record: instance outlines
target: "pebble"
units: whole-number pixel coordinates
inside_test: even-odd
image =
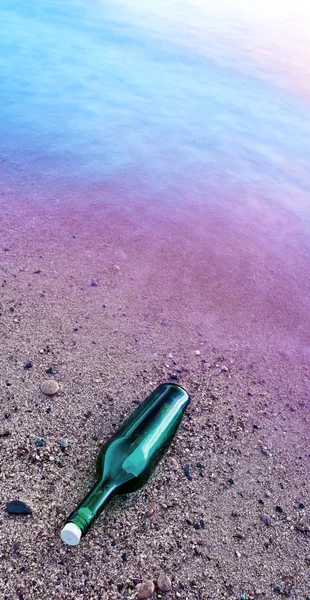
[[[13,501],[10,501],[7,505],[7,511],[9,514],[16,515],[27,515],[32,514],[32,512],[31,508],[27,506],[24,502],[17,500]]]
[[[91,280],[91,286],[98,286],[99,285],[97,280]]]
[[[30,369],[33,365],[31,361],[30,360],[26,360],[23,364],[24,369]]]
[[[68,440],[67,438],[63,438],[60,442],[60,446],[62,449],[66,449],[68,446]]]
[[[298,531],[305,533],[310,533],[310,525],[308,525],[308,523],[300,521],[301,522],[296,523],[295,525],[295,529]]]
[[[1,434],[0,432],[0,438],[6,438],[10,436],[11,434],[12,433],[8,430],[4,430]]]
[[[199,356],[201,354],[200,350],[196,350],[195,353],[196,356]]]
[[[262,453],[266,456],[270,456],[270,451],[267,449],[262,449]]]
[[[270,526],[271,522],[271,518],[270,517],[268,514],[262,514],[261,516],[261,520],[268,526]]]
[[[192,476],[190,474],[190,467],[188,466],[184,466],[183,469],[183,471],[188,480],[190,481],[192,480]]]
[[[160,574],[157,581],[157,586],[160,591],[165,592],[170,591],[172,585],[171,580],[168,575],[162,574]]]
[[[221,372],[228,372],[228,367],[226,365],[222,365],[221,370],[220,368]]]
[[[48,396],[52,396],[56,394],[58,392],[59,388],[59,384],[54,380],[45,380],[41,385],[41,389],[42,393]]]
[[[46,446],[46,441],[42,438],[40,439],[36,439],[35,442],[34,441],[36,447],[42,447]]]
[[[151,580],[147,580],[143,582],[138,584],[137,583],[136,590],[137,598],[140,599],[145,599],[152,595],[155,589],[155,586],[153,581]]]

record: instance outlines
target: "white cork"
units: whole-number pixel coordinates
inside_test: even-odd
[[[64,527],[61,532],[61,538],[64,543],[74,546],[79,544],[80,539],[82,534],[81,530],[77,525],[72,522],[68,522]]]

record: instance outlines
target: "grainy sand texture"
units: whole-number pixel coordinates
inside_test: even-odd
[[[309,3],[305,0],[247,2],[243,0],[0,0],[0,600],[310,600],[310,408],[309,389],[310,285],[309,192],[310,138]],[[176,438],[146,486],[137,493],[114,499],[76,547],[64,545],[59,535],[66,520],[95,482],[95,462],[100,447],[159,383],[171,381],[182,385],[192,397]],[[27,514],[12,513],[22,502]]]
[[[227,251],[230,242],[216,225],[216,215],[205,217],[205,245],[197,237],[200,231],[184,224],[175,211],[141,214],[105,208],[86,209],[67,191],[36,206],[26,185],[23,203],[8,184],[2,188],[11,205],[2,204],[1,239],[1,337],[0,360],[1,394],[0,440],[1,448],[1,509],[0,542],[1,598],[8,600],[64,599],[77,600],[128,600],[138,596],[140,583],[151,579],[156,586],[151,598],[192,600],[306,598],[310,597],[309,389],[305,336],[308,315],[299,309],[299,328],[293,321],[295,298],[282,294],[278,312],[256,293],[270,269],[263,266],[265,249],[257,253],[255,276],[246,266],[246,248],[241,271],[236,262],[242,259]],[[95,460],[99,447],[159,382],[176,380],[191,394],[192,400],[177,437],[147,486],[141,492],[114,500],[77,547],[64,546],[59,535],[65,519],[95,481]],[[20,499],[32,509],[32,516],[15,516],[7,514],[7,502]],[[57,381],[60,390],[53,397],[42,394],[41,385],[47,380]],[[291,285],[280,270],[274,276],[275,287],[288,289]],[[159,591],[157,581],[162,573],[170,579],[171,591]],[[239,247],[257,243],[253,234],[239,237]],[[303,255],[288,250],[296,265]],[[301,302],[305,279],[298,280]],[[226,243],[227,257],[221,256],[221,247]]]

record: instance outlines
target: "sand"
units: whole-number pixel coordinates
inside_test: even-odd
[[[276,317],[261,331],[244,333],[248,322],[244,318],[243,344],[238,337],[243,317],[236,313],[234,321],[228,314],[229,300],[219,306],[216,318],[207,309],[201,319],[204,293],[189,294],[204,257],[198,248],[185,260],[172,227],[170,243],[173,254],[159,252],[167,238],[152,237],[149,230],[130,231],[131,214],[114,215],[111,209],[100,225],[83,213],[45,203],[35,210],[27,195],[14,197],[1,223],[1,264],[0,368],[1,388],[0,443],[1,447],[0,586],[2,600],[68,599],[73,600],[128,600],[135,597],[135,584],[150,579],[156,582],[161,572],[171,577],[172,591],[160,594],[156,587],[152,598],[195,600],[292,598],[302,600],[310,596],[310,528],[308,364],[304,356],[295,350],[303,344],[285,314],[286,330],[281,331]],[[148,485],[138,493],[114,500],[77,548],[65,547],[59,534],[66,518],[94,482],[95,457],[101,444],[158,383],[171,380],[171,375],[191,394],[192,400],[176,439]],[[9,516],[6,511],[6,503],[19,498],[32,508],[32,516]],[[47,398],[39,388],[46,379],[57,380],[60,392]],[[35,446],[35,440],[45,439],[46,446]],[[62,439],[69,440],[66,450],[59,445]],[[296,334],[295,345],[289,341],[293,330]],[[23,367],[26,360],[33,362],[30,368]]]

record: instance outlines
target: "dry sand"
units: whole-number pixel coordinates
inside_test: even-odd
[[[13,203],[1,223],[1,331],[0,366],[1,390],[0,443],[1,447],[0,596],[3,600],[69,599],[74,600],[123,600],[135,597],[135,584],[146,579],[156,580],[161,572],[172,578],[172,590],[165,595],[155,590],[152,598],[195,600],[286,598],[306,600],[310,595],[309,401],[307,397],[309,374],[305,360],[278,348],[241,344],[234,346],[222,335],[208,334],[209,325],[193,318],[200,306],[196,297],[191,317],[182,295],[187,273],[182,273],[182,255],[178,263],[177,253],[162,266],[160,253],[150,270],[145,252],[145,232],[131,237],[120,219],[114,221],[110,214],[101,236],[93,234],[94,224],[77,216],[49,211],[33,211],[25,200],[24,208]],[[192,396],[192,401],[175,442],[148,485],[137,494],[115,500],[76,548],[65,547],[59,535],[65,519],[93,483],[95,459],[101,441],[107,439],[142,399],[161,382],[168,381],[173,374]],[[7,515],[6,503],[15,498],[26,502],[34,512],[28,517]],[[40,392],[42,381],[51,378],[59,382],[59,392],[51,399]],[[46,439],[47,447],[35,447],[35,439]],[[59,445],[62,438],[68,438],[68,447],[64,452]],[[262,514],[271,517],[269,526],[262,519]],[[32,361],[32,368],[23,368],[26,360]]]

